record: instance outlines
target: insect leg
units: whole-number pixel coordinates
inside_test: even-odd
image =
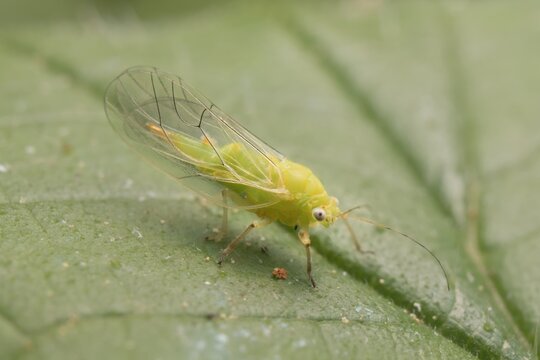
[[[367,251],[362,249],[360,242],[350,223],[347,218],[348,217],[343,217],[342,219],[346,226],[351,236],[351,238],[358,252],[363,253],[374,253],[371,251]]]
[[[306,251],[307,267],[307,273],[312,286],[315,288],[316,284],[313,278],[311,273],[312,269],[311,260],[311,255],[310,250],[311,242],[309,237],[309,233],[306,230],[302,229],[298,232],[298,236],[300,240],[305,247]]]
[[[269,220],[263,220],[261,221],[254,221],[247,226],[242,233],[239,234],[235,239],[231,241],[228,245],[222,252],[218,260],[218,264],[221,264],[227,256],[231,254],[239,243],[243,239],[255,228],[263,227],[273,222]]]
[[[228,190],[223,188],[222,193],[222,197],[224,205],[223,210],[222,221],[221,228],[216,232],[205,237],[206,240],[212,240],[217,242],[221,241],[228,231],[228,215],[227,198],[227,194]]]

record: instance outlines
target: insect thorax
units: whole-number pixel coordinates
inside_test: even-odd
[[[289,196],[273,205],[256,211],[259,216],[266,217],[280,222],[286,225],[291,226],[298,225],[302,227],[307,227],[318,222],[313,218],[312,211],[315,207],[327,207],[332,205],[332,199],[328,195],[322,184],[309,168],[289,160],[284,160],[278,165],[281,171],[284,187],[289,191]]]

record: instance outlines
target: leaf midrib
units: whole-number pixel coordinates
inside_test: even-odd
[[[526,348],[531,346],[524,334],[524,330],[512,316],[507,303],[490,275],[484,258],[480,249],[480,206],[481,200],[478,156],[475,146],[475,123],[467,99],[463,70],[459,59],[457,38],[453,37],[454,33],[454,26],[448,14],[441,8],[442,25],[447,35],[444,46],[447,53],[450,89],[458,123],[458,133],[464,149],[461,159],[465,169],[466,201],[466,222],[462,226],[453,214],[440,191],[434,188],[423,175],[420,164],[417,159],[391,127],[390,121],[377,107],[366,91],[354,82],[343,66],[336,60],[318,38],[293,17],[289,17],[282,21],[283,27],[293,40],[310,56],[319,63],[320,67],[334,82],[336,86],[364,117],[371,120],[382,136],[401,158],[419,183],[434,201],[442,215],[449,219],[464,236],[463,249],[472,264],[481,275],[494,303],[510,325],[514,334]]]

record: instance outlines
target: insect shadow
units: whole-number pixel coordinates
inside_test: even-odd
[[[216,264],[220,254],[231,238],[227,237],[218,242],[205,239],[219,223],[219,209],[210,204],[202,203],[196,199],[154,200],[145,200],[141,205],[139,220],[135,220],[138,230],[144,234],[152,234],[152,240],[146,236],[139,241],[148,241],[157,246],[164,246],[168,244],[180,250],[196,254],[201,260],[208,262],[209,267],[215,266],[228,275],[241,277],[247,274],[255,279],[260,278],[267,278],[272,284],[271,273],[275,267],[285,267],[291,275],[290,279],[299,279],[298,283],[302,288],[306,287],[301,277],[304,273],[304,261],[301,249],[295,247],[297,241],[293,233],[284,230],[278,225],[270,226],[246,238],[246,241],[240,244],[234,254],[221,265]],[[245,222],[253,216],[246,212],[236,212],[231,218],[231,233],[240,230]],[[260,250],[264,245],[266,252]]]

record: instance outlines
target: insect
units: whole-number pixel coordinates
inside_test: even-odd
[[[258,220],[252,222],[224,248],[218,260],[219,265],[252,230],[276,222],[293,227],[305,249],[307,274],[312,286],[316,286],[312,273],[309,229],[317,225],[328,227],[339,219],[344,222],[358,251],[363,251],[348,220],[350,213],[359,207],[341,211],[336,198],[328,195],[322,183],[308,167],[289,160],[269,145],[254,135],[179,77],[151,67],[133,67],[124,71],[110,83],[105,94],[105,111],[114,130],[131,146],[156,166],[198,193],[223,207],[222,227],[208,238],[219,241],[228,233],[228,213],[230,208],[244,209],[258,215]],[[389,230],[395,231],[420,245],[434,257],[442,269],[448,284],[447,276],[440,262],[431,251],[409,236],[368,219],[359,219]]]

